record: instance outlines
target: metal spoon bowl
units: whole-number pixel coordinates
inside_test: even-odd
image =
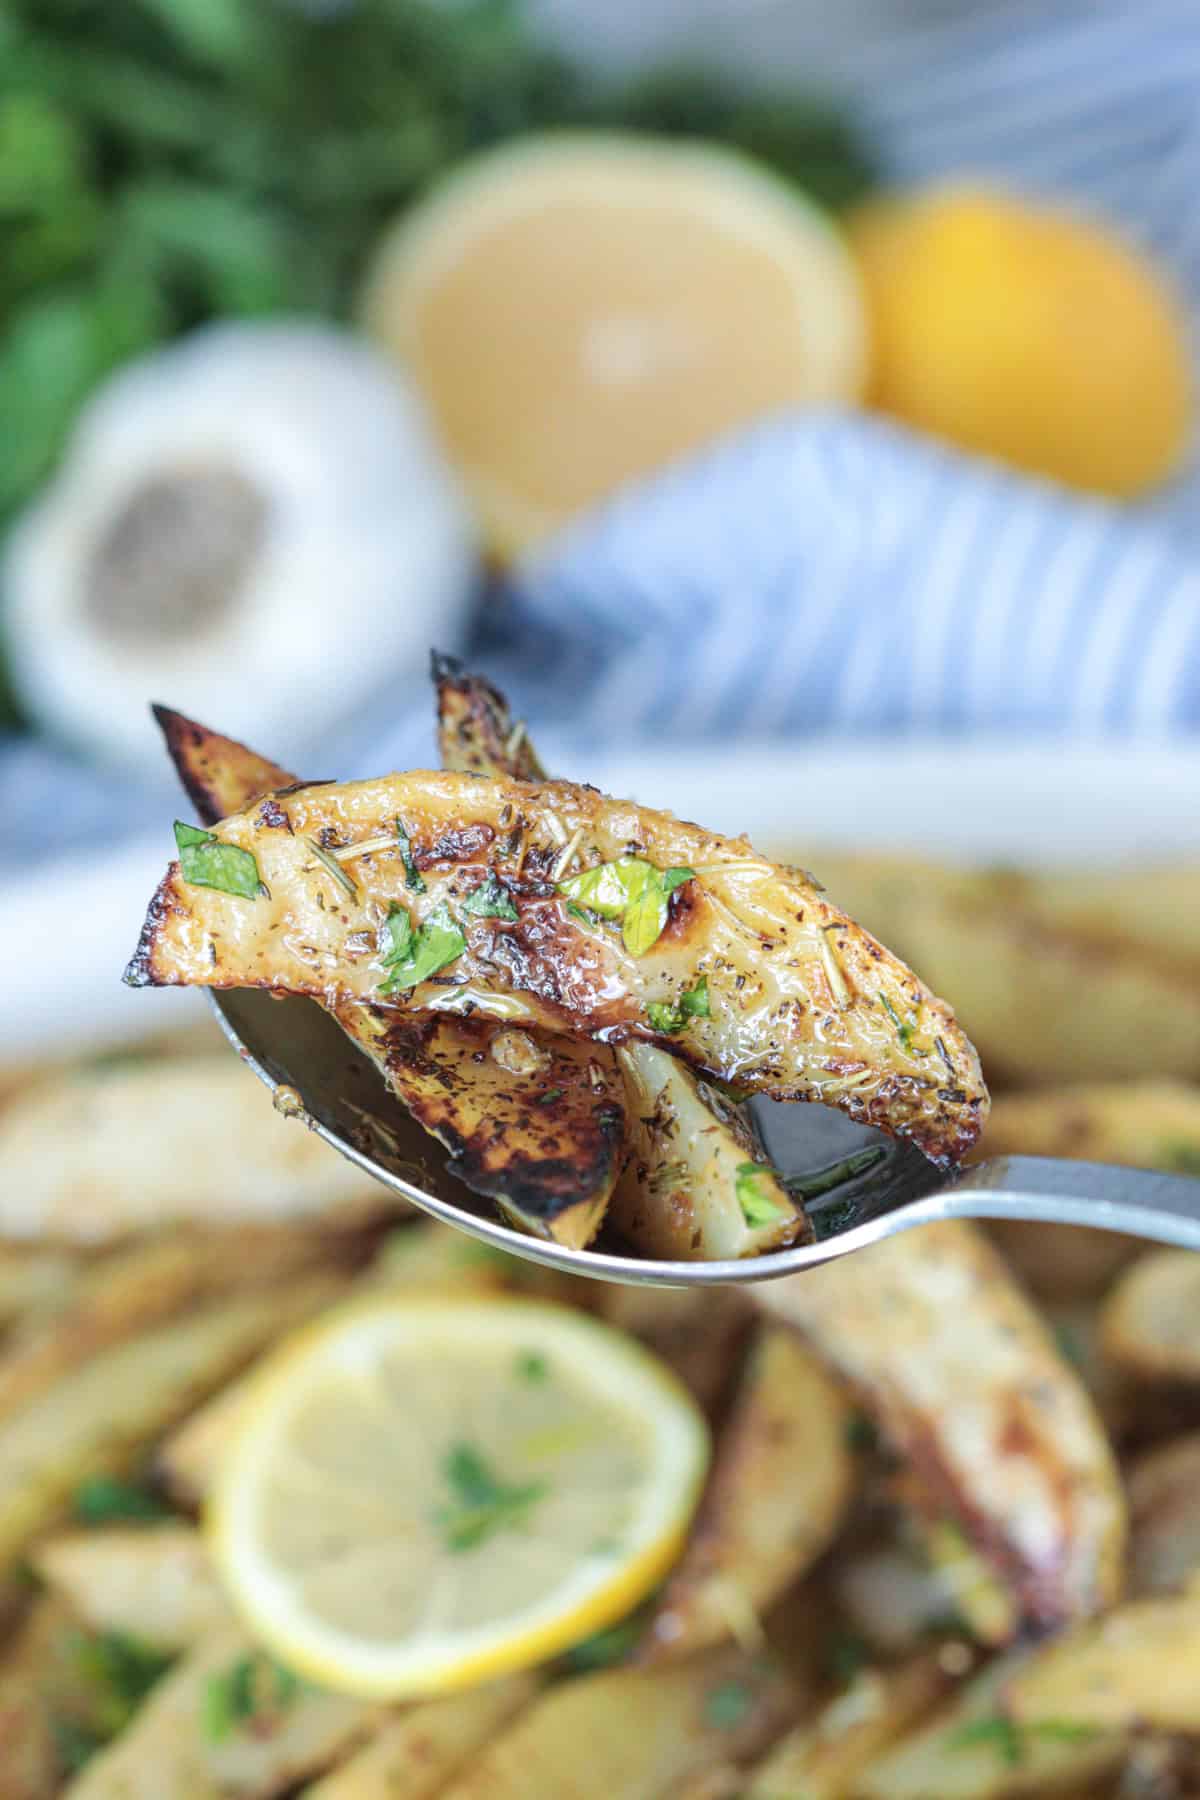
[[[699,1262],[644,1259],[601,1235],[594,1248],[575,1250],[518,1232],[496,1220],[453,1174],[451,1155],[421,1128],[330,1016],[310,1001],[251,989],[208,994],[224,1033],[241,1058],[273,1090],[278,1109],[301,1120],[359,1168],[423,1211],[495,1248],[576,1275],[632,1284],[681,1286],[762,1281],[811,1268],[922,1223],[953,1217],[1019,1219],[1080,1225],[1128,1233],[1182,1247],[1200,1249],[1200,1180],[1125,1168],[1018,1156],[996,1157],[947,1177],[915,1150],[819,1106],[756,1103],[770,1157],[782,1176],[803,1198],[817,1241],[747,1259]]]

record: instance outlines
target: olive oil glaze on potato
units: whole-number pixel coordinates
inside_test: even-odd
[[[363,1002],[397,1014],[469,1011],[611,1043],[637,1038],[655,1042],[707,1073],[781,1100],[819,1101],[911,1140],[938,1164],[954,1163],[971,1148],[986,1116],[987,1095],[976,1055],[948,1008],[871,937],[830,903],[803,871],[771,865],[747,844],[574,784],[419,771],[347,784],[315,784],[276,792],[220,823],[203,843],[186,843],[155,895],[126,979],[133,985],[259,986],[311,996],[332,1009]],[[689,1012],[684,1001],[704,982],[707,1010]]]

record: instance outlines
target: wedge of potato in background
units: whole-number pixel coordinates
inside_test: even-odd
[[[94,1757],[66,1791],[70,1800],[269,1800],[329,1766],[341,1752],[368,1735],[385,1714],[379,1706],[335,1695],[281,1676],[277,1667],[263,1666],[263,1655],[238,1626],[216,1631],[186,1655],[156,1687],[125,1731]],[[214,1698],[249,1665],[259,1678],[267,1703],[249,1716],[226,1718]]]
[[[1144,1454],[1131,1466],[1128,1476],[1132,1529],[1130,1585],[1135,1596],[1178,1590],[1200,1570],[1200,1433],[1195,1432],[1173,1439]]]
[[[765,1328],[752,1348],[742,1381],[720,1435],[713,1470],[691,1538],[652,1615],[638,1654],[643,1661],[673,1659],[732,1637],[748,1649],[764,1643],[763,1615],[832,1542],[851,1497],[855,1471],[846,1438],[850,1409],[842,1392],[796,1335],[783,1327]]]
[[[0,1423],[0,1566],[19,1554],[35,1536],[55,1522],[73,1491],[87,1476],[124,1471],[137,1453],[232,1375],[273,1338],[330,1302],[345,1288],[335,1276],[311,1276],[286,1288],[235,1297],[174,1319],[96,1355]]]
[[[1095,1730],[1068,1717],[1039,1714],[1037,1730],[1031,1723],[1019,1731],[1006,1710],[1008,1690],[1029,1659],[1021,1652],[994,1663],[921,1724],[871,1760],[856,1776],[855,1800],[1016,1800],[1016,1796],[1102,1793],[1106,1779],[1123,1766],[1129,1737],[1121,1731]]]
[[[1200,1255],[1190,1251],[1162,1250],[1143,1255],[1118,1282],[1105,1301],[1100,1314],[1100,1333],[1104,1350],[1117,1366],[1143,1381],[1200,1384]]]
[[[845,1691],[827,1703],[814,1717],[793,1729],[754,1770],[745,1794],[746,1800],[782,1800],[789,1796],[803,1796],[803,1800],[840,1800],[857,1791],[858,1779],[884,1749],[912,1728],[947,1696],[954,1682],[935,1651],[892,1669],[867,1669],[854,1678]]]
[[[50,1593],[58,1596],[82,1625],[95,1632],[121,1633],[165,1651],[181,1652],[204,1640],[216,1627],[233,1622],[231,1612],[200,1535],[194,1528],[179,1522],[64,1532],[33,1547],[29,1564]]]
[[[825,853],[808,845],[802,855],[837,903],[896,951],[935,991],[952,997],[956,1013],[980,1051],[991,1085],[1024,1087],[1153,1078],[1200,1079],[1200,976],[1190,959],[1147,953],[1139,938],[1137,891],[1124,892],[1107,941],[1035,917],[995,877],[902,855]]]
[[[118,1063],[56,1073],[19,1096],[0,1113],[0,1240],[40,1240],[91,1248],[180,1223],[208,1229],[245,1223],[318,1219],[353,1225],[399,1210],[386,1191],[316,1137],[275,1113],[269,1093],[231,1056],[227,1055]]]
[[[1044,1324],[981,1231],[953,1221],[910,1231],[839,1262],[760,1286],[754,1298],[769,1315],[793,1326],[857,1388],[879,1422],[885,1440],[907,1465],[929,1519],[955,1522],[1014,1594],[1019,1615],[1046,1628],[1104,1609],[1121,1591],[1127,1513],[1115,1459],[1097,1414],[1076,1372],[1063,1360]]]
[[[799,1700],[793,1682],[764,1659],[723,1650],[657,1669],[621,1669],[580,1677],[552,1688],[484,1749],[445,1791],[446,1800],[531,1800],[531,1796],[567,1796],[579,1800],[658,1800],[663,1791],[717,1759],[748,1761],[774,1739],[794,1715]]]
[[[524,1674],[410,1706],[377,1724],[363,1745],[306,1791],[305,1800],[431,1800],[534,1698],[540,1685],[537,1675]]]

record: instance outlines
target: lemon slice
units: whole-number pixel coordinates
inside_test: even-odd
[[[223,1459],[207,1520],[213,1554],[235,1604],[267,1645],[291,1668],[327,1687],[366,1697],[389,1698],[448,1690],[536,1663],[625,1614],[661,1578],[681,1548],[708,1461],[708,1429],[691,1399],[664,1366],[630,1339],[580,1313],[547,1303],[505,1298],[452,1299],[383,1299],[335,1313],[288,1345],[256,1376]]]
[[[795,406],[852,403],[862,391],[866,361],[864,309],[855,265],[835,225],[795,189],[733,151],[600,132],[547,133],[474,158],[385,237],[368,277],[362,308],[367,330],[411,370],[428,399],[444,444],[472,493],[489,545],[500,556],[516,553],[616,486],[766,412]]]

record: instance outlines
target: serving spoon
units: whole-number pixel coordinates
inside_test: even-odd
[[[208,991],[227,1040],[272,1091],[278,1110],[303,1122],[356,1165],[411,1205],[495,1248],[571,1274],[638,1285],[683,1286],[767,1280],[811,1268],[918,1225],[945,1218],[1002,1218],[1071,1224],[1123,1232],[1182,1247],[1200,1249],[1200,1180],[1127,1168],[1023,1156],[999,1156],[947,1175],[913,1149],[820,1106],[753,1102],[771,1160],[806,1209],[816,1240],[742,1260],[707,1261],[655,1260],[636,1256],[602,1234],[593,1248],[577,1250],[521,1233],[503,1224],[454,1176],[451,1155],[419,1125],[331,1017],[311,1001],[257,990]]]

